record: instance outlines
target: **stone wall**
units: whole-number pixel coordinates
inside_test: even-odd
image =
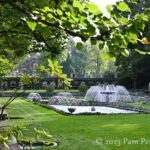
[[[110,77],[108,78],[79,78],[73,79],[72,83],[71,81],[72,88],[78,88],[81,83],[84,82],[85,82],[85,83],[88,87],[99,84],[100,83],[114,83],[118,80],[117,79],[112,77],[112,78]],[[59,89],[63,88],[63,83],[58,81],[56,78],[43,78],[36,84],[34,84],[30,87],[26,87],[24,88],[31,89],[44,89],[48,84],[52,84],[57,88],[61,88]],[[23,88],[21,81],[20,83],[20,78],[18,77],[9,77],[11,78],[6,78],[3,84],[2,86],[1,84],[1,88],[5,90],[8,89],[13,89],[18,87]]]

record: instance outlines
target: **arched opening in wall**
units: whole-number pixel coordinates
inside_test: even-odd
[[[13,81],[10,82],[10,88],[16,88],[17,84],[17,82],[13,80]]]
[[[42,84],[42,88],[44,88],[45,89],[48,84],[47,81],[43,81]]]

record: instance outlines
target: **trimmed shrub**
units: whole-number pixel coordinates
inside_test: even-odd
[[[46,86],[46,92],[54,92],[55,88],[53,84],[50,84]]]
[[[78,88],[80,92],[84,92],[85,93],[87,91],[88,87],[85,83],[86,82],[82,82],[79,86],[79,88]]]

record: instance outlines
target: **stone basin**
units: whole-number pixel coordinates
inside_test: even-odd
[[[95,111],[91,111],[91,109],[93,106],[72,106],[56,105],[51,105],[49,106],[59,111],[62,111],[66,113],[69,113],[68,108],[75,108],[75,110],[73,114],[77,114],[88,113],[95,114],[93,113],[108,114],[135,114],[139,113],[138,111],[134,111],[122,109],[115,108],[102,106],[95,106],[94,105]]]

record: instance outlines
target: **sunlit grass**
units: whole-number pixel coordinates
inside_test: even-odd
[[[145,143],[141,144],[142,143],[136,144],[130,144],[124,141],[127,140],[137,140],[140,142],[140,138],[150,139],[150,114],[135,114],[113,115],[89,115],[65,116],[58,113],[54,111],[34,104],[23,99],[18,98],[9,106],[7,110],[10,116],[20,117],[24,117],[25,119],[10,120],[10,123],[20,124],[30,124],[34,126],[42,127],[49,131],[60,144],[56,147],[52,149],[57,150],[137,150],[148,150],[150,145]],[[27,132],[28,136],[32,135],[32,127],[31,130]],[[0,103],[5,100],[8,98],[0,98]],[[115,143],[116,140],[120,141],[120,143]],[[49,150],[49,148],[46,149]]]

